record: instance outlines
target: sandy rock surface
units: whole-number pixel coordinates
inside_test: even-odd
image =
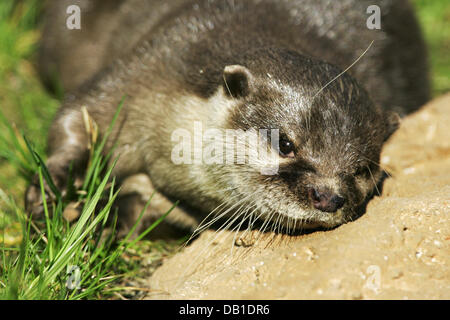
[[[152,299],[434,299],[450,299],[450,93],[431,102],[418,112],[403,120],[400,130],[392,137],[384,149],[381,162],[393,176],[385,181],[381,197],[376,197],[369,203],[366,213],[357,220],[330,231],[313,233],[294,237],[267,235],[258,238],[257,233],[244,235],[244,246],[233,246],[235,233],[226,232],[217,237],[212,231],[205,232],[190,246],[166,261],[149,280],[149,287],[154,291],[146,297]]]

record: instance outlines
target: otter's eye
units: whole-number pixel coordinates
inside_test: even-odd
[[[282,140],[279,141],[279,152],[282,157],[293,158],[294,158],[295,154],[294,153],[294,145],[291,141],[282,139]]]

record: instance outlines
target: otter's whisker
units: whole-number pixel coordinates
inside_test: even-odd
[[[378,196],[381,196],[381,194],[379,190],[376,182],[371,171],[369,166],[366,166],[369,172],[374,185],[376,190],[378,194]]]
[[[314,100],[316,96],[320,94],[323,90],[340,77],[344,74],[350,69],[366,54],[373,44],[374,42],[374,40],[372,40],[372,41],[364,52],[349,66],[343,71],[336,76],[336,77],[331,80],[326,84],[314,95],[312,99]]]
[[[189,271],[193,264],[197,262],[197,258],[203,255],[203,254],[209,247],[226,229],[228,227],[234,223],[240,216],[240,212],[239,212],[243,206],[243,204],[236,212],[232,214],[230,218],[216,231],[212,240],[208,241],[194,258],[193,258],[191,263],[186,267],[184,275]],[[254,195],[249,195],[238,202],[239,204],[246,201],[249,198]],[[234,216],[234,218],[232,221],[227,224],[227,222],[231,220]]]
[[[233,206],[225,212],[220,211],[216,213],[214,218],[206,223],[204,223],[206,220],[220,208],[229,204],[234,199],[240,196],[238,193],[231,198],[223,202],[210,213],[208,214],[206,218],[202,220],[202,221],[196,229],[190,239],[201,232],[222,217],[236,206],[239,205],[239,202],[234,204],[234,206]],[[220,209],[225,211],[225,208]]]
[[[239,232],[242,225],[245,221],[248,218],[252,215],[252,211],[249,215],[248,213],[250,210],[251,209],[256,206],[257,209],[257,205],[255,204],[252,205],[254,206],[250,206],[246,209],[248,210],[243,214],[244,216],[242,219],[242,220],[238,225],[237,227],[233,228],[233,230],[236,229],[235,234],[232,241],[231,246],[230,256],[232,259],[233,255],[233,251],[234,247],[238,232]]]
[[[254,242],[258,242],[260,238],[264,235],[267,227],[268,226],[271,224],[272,218],[276,213],[276,210],[272,210],[269,214],[267,218],[262,225],[258,231],[258,235],[256,241]]]
[[[360,150],[356,147],[352,145],[349,145],[353,148],[357,151],[358,151],[360,157],[374,164],[382,170],[391,178],[392,178],[392,175],[379,163],[375,161],[364,156],[362,151]]]
[[[272,220],[273,215],[277,214],[275,210],[272,210],[269,214],[267,218],[266,218],[264,222],[261,226],[259,230],[260,234],[263,234],[265,231],[268,225],[270,225]]]
[[[241,236],[240,238],[244,238],[246,234],[250,231],[254,224],[263,214],[264,213],[260,213],[258,216],[254,217],[255,212],[260,209],[258,206],[252,212],[250,217],[254,219],[249,220],[249,224],[248,224],[247,228]]]

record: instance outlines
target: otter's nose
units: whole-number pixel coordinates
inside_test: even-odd
[[[319,210],[326,212],[335,212],[343,206],[345,202],[345,199],[339,196],[328,191],[322,191],[312,188],[310,188],[308,192],[310,198],[314,207]]]

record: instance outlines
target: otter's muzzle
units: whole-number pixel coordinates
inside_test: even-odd
[[[337,211],[338,209],[342,208],[345,202],[345,199],[327,190],[321,191],[323,190],[318,190],[314,188],[310,188],[308,191],[309,199],[310,197],[313,207],[321,211],[333,213]]]

